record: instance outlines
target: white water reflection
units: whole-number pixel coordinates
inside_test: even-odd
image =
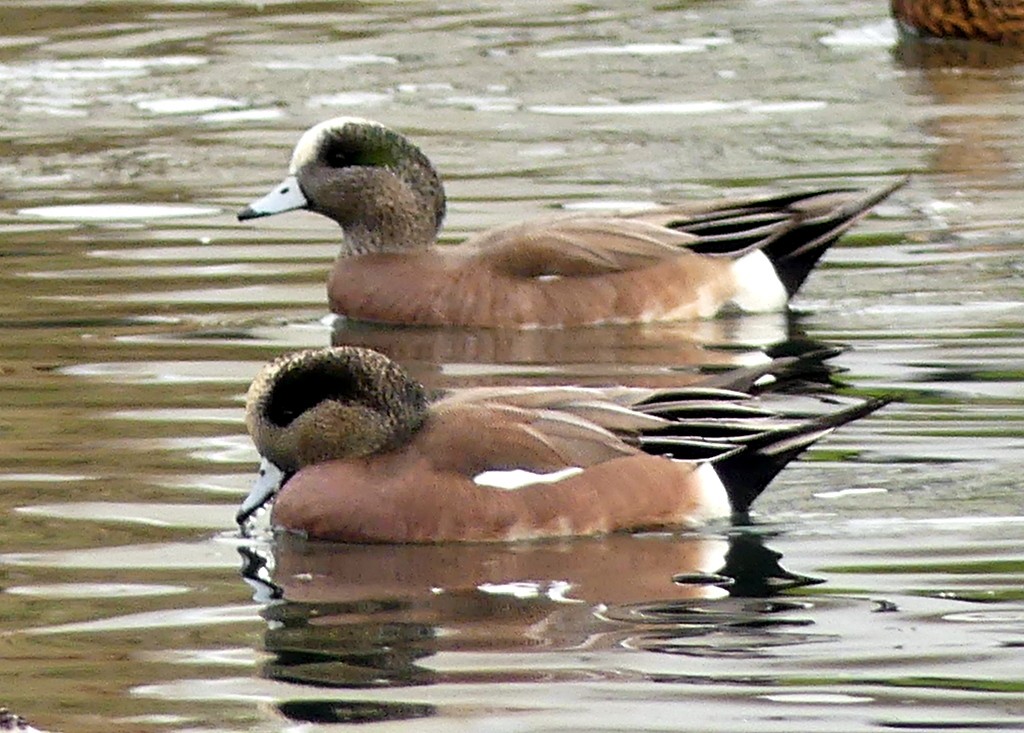
[[[842,51],[847,50],[855,51],[862,49],[890,48],[897,44],[898,34],[896,25],[891,19],[855,28],[844,28],[838,29],[820,39],[821,43],[830,48]]]
[[[186,593],[191,589],[185,586],[165,585],[152,585],[117,583],[65,583],[59,584],[24,586],[13,586],[6,588],[4,592],[11,594],[54,599],[111,598],[162,596]]]
[[[51,296],[49,300],[71,302],[90,300],[102,302],[161,304],[167,303],[182,304],[244,304],[256,301],[266,304],[302,304],[313,305],[322,303],[324,296],[322,290],[315,290],[303,285],[298,286],[282,285],[254,285],[239,287],[226,287],[175,291],[116,293],[89,296],[85,295],[65,295]]]
[[[383,64],[388,65],[399,64],[398,59],[391,56],[368,54],[341,54],[317,59],[283,59],[264,62],[262,65],[269,70],[338,70],[356,66]]]
[[[23,633],[34,635],[98,633],[133,630],[180,628],[186,629],[211,625],[261,622],[259,614],[260,606],[252,605],[223,607],[175,609],[164,611],[117,616],[99,620],[40,627],[29,629]]]
[[[218,110],[241,108],[245,106],[245,101],[236,99],[217,97],[181,97],[177,98],[159,98],[137,101],[136,106],[141,110],[161,115],[193,114],[210,112]]]
[[[110,522],[125,522],[157,527],[176,527],[202,529],[222,529],[231,527],[236,509],[235,505],[219,506],[207,504],[163,504],[147,503],[87,502],[48,504],[18,507],[16,511],[27,515],[81,521]]]
[[[146,75],[150,69],[180,69],[199,66],[208,63],[208,59],[196,56],[169,56],[145,58],[85,58],[73,60],[42,60],[25,64],[0,64],[0,81],[12,81],[16,82],[25,80],[40,81],[92,81],[136,77]]]
[[[280,110],[275,108],[260,108],[256,109],[244,109],[210,112],[201,115],[199,119],[204,122],[213,123],[223,123],[258,122],[275,120],[283,117],[284,113]]]
[[[577,48],[567,48],[538,51],[537,56],[541,58],[569,58],[581,56],[615,56],[619,55],[640,56],[654,56],[697,53],[734,42],[730,37],[718,37],[696,38],[685,39],[675,43],[635,43],[618,46],[589,46]]]
[[[370,91],[351,91],[310,97],[308,104],[312,107],[336,107],[369,106],[376,105],[388,101],[392,98],[392,94]]]
[[[262,366],[261,361],[243,362],[214,361],[210,362],[169,362],[115,362],[88,364],[78,364],[62,369],[63,373],[75,376],[97,378],[116,383],[155,384],[174,384],[208,382],[221,382],[248,384]]]
[[[220,208],[171,204],[118,204],[89,204],[31,207],[18,210],[18,214],[56,221],[89,222],[143,221],[154,219],[212,216],[221,213]]]
[[[528,109],[533,112],[542,114],[594,116],[605,115],[704,115],[726,112],[740,112],[752,114],[800,113],[825,109],[829,104],[823,100],[792,100],[764,101],[748,99],[736,101],[703,100],[626,103],[619,103],[612,101],[586,105],[532,105]]]
[[[235,571],[239,567],[237,547],[243,541],[231,534],[208,541],[167,543],[154,542],[138,545],[77,549],[68,551],[0,553],[0,565],[23,568],[54,568],[68,570],[122,570],[129,568],[136,570],[204,570],[217,569]],[[233,524],[233,513],[231,519],[223,528]]]
[[[266,656],[250,648],[237,648],[233,649],[191,649],[169,650],[141,655],[143,659],[183,665],[204,666],[213,665],[220,666],[253,667],[265,660]]]

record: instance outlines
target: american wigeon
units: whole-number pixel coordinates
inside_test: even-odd
[[[1024,0],[891,0],[892,13],[904,30],[915,34],[946,38],[968,39],[1007,44],[1024,44]]]
[[[839,426],[877,409],[888,400],[872,399],[823,417],[794,421],[774,417],[741,400],[747,395],[717,386],[659,390],[642,388],[500,387],[469,389],[434,398],[384,354],[358,347],[346,346],[298,352],[274,360],[258,374],[247,395],[246,424],[263,461],[256,484],[236,515],[242,527],[257,509],[275,497],[272,525],[320,539],[357,542],[505,541],[700,524],[711,519],[743,514],[776,473],[812,443]]]
[[[305,132],[296,145],[286,179],[273,190],[238,213],[243,220],[304,208],[334,219],[343,229],[343,244],[327,284],[331,310],[354,319],[391,323],[493,327],[563,327],[611,323],[647,322],[711,317],[727,306],[754,313],[783,309],[827,248],[869,210],[904,181],[871,191],[836,189],[759,198],[698,202],[612,215],[574,214],[520,223],[485,231],[456,246],[437,246],[437,236],[447,209],[441,178],[422,151],[396,131],[365,119],[342,117],[321,122]]]

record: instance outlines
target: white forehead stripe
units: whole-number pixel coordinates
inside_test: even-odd
[[[385,127],[381,123],[363,118],[346,116],[339,116],[318,123],[304,132],[299,139],[294,149],[289,168],[289,173],[294,175],[302,165],[314,159],[318,152],[322,135],[327,131],[340,129],[348,124],[363,126]]]

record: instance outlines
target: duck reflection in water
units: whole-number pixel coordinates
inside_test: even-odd
[[[546,329],[526,330],[381,325],[337,318],[332,325],[332,346],[361,346],[384,353],[407,369],[413,377],[435,390],[485,386],[574,384],[580,386],[620,385],[674,388],[702,381],[702,371],[768,364],[773,358],[818,353],[821,359],[836,352],[830,345],[810,340],[802,330],[799,313],[787,312],[720,317],[713,320],[633,325],[613,325],[575,330],[569,339],[562,331]]]
[[[576,651],[594,652],[624,646],[669,654],[682,649],[712,653],[726,630],[732,645],[762,646],[780,643],[773,629],[807,623],[790,612],[804,608],[802,603],[767,599],[788,589],[820,582],[782,569],[779,554],[765,546],[761,535],[751,528],[734,528],[728,535],[656,533],[521,544],[364,545],[315,542],[280,535],[271,548],[242,548],[244,578],[257,589],[257,600],[267,601],[265,647],[272,656],[261,672],[271,680],[342,690],[375,689],[478,681],[484,666],[503,682],[567,681],[590,674],[562,656],[555,666],[545,655]],[[434,714],[432,705],[384,702],[349,691],[333,698],[318,691],[316,700],[284,700],[277,707],[289,719],[328,722],[413,718]],[[538,655],[524,663],[507,655]],[[467,671],[459,672],[456,658],[468,661]]]

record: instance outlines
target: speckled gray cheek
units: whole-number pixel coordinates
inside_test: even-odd
[[[327,217],[334,221],[345,230],[347,242],[351,231],[356,231],[367,214],[367,185],[359,180],[367,177],[356,168],[338,169],[314,163],[301,167],[295,177],[308,201],[309,210]]]

